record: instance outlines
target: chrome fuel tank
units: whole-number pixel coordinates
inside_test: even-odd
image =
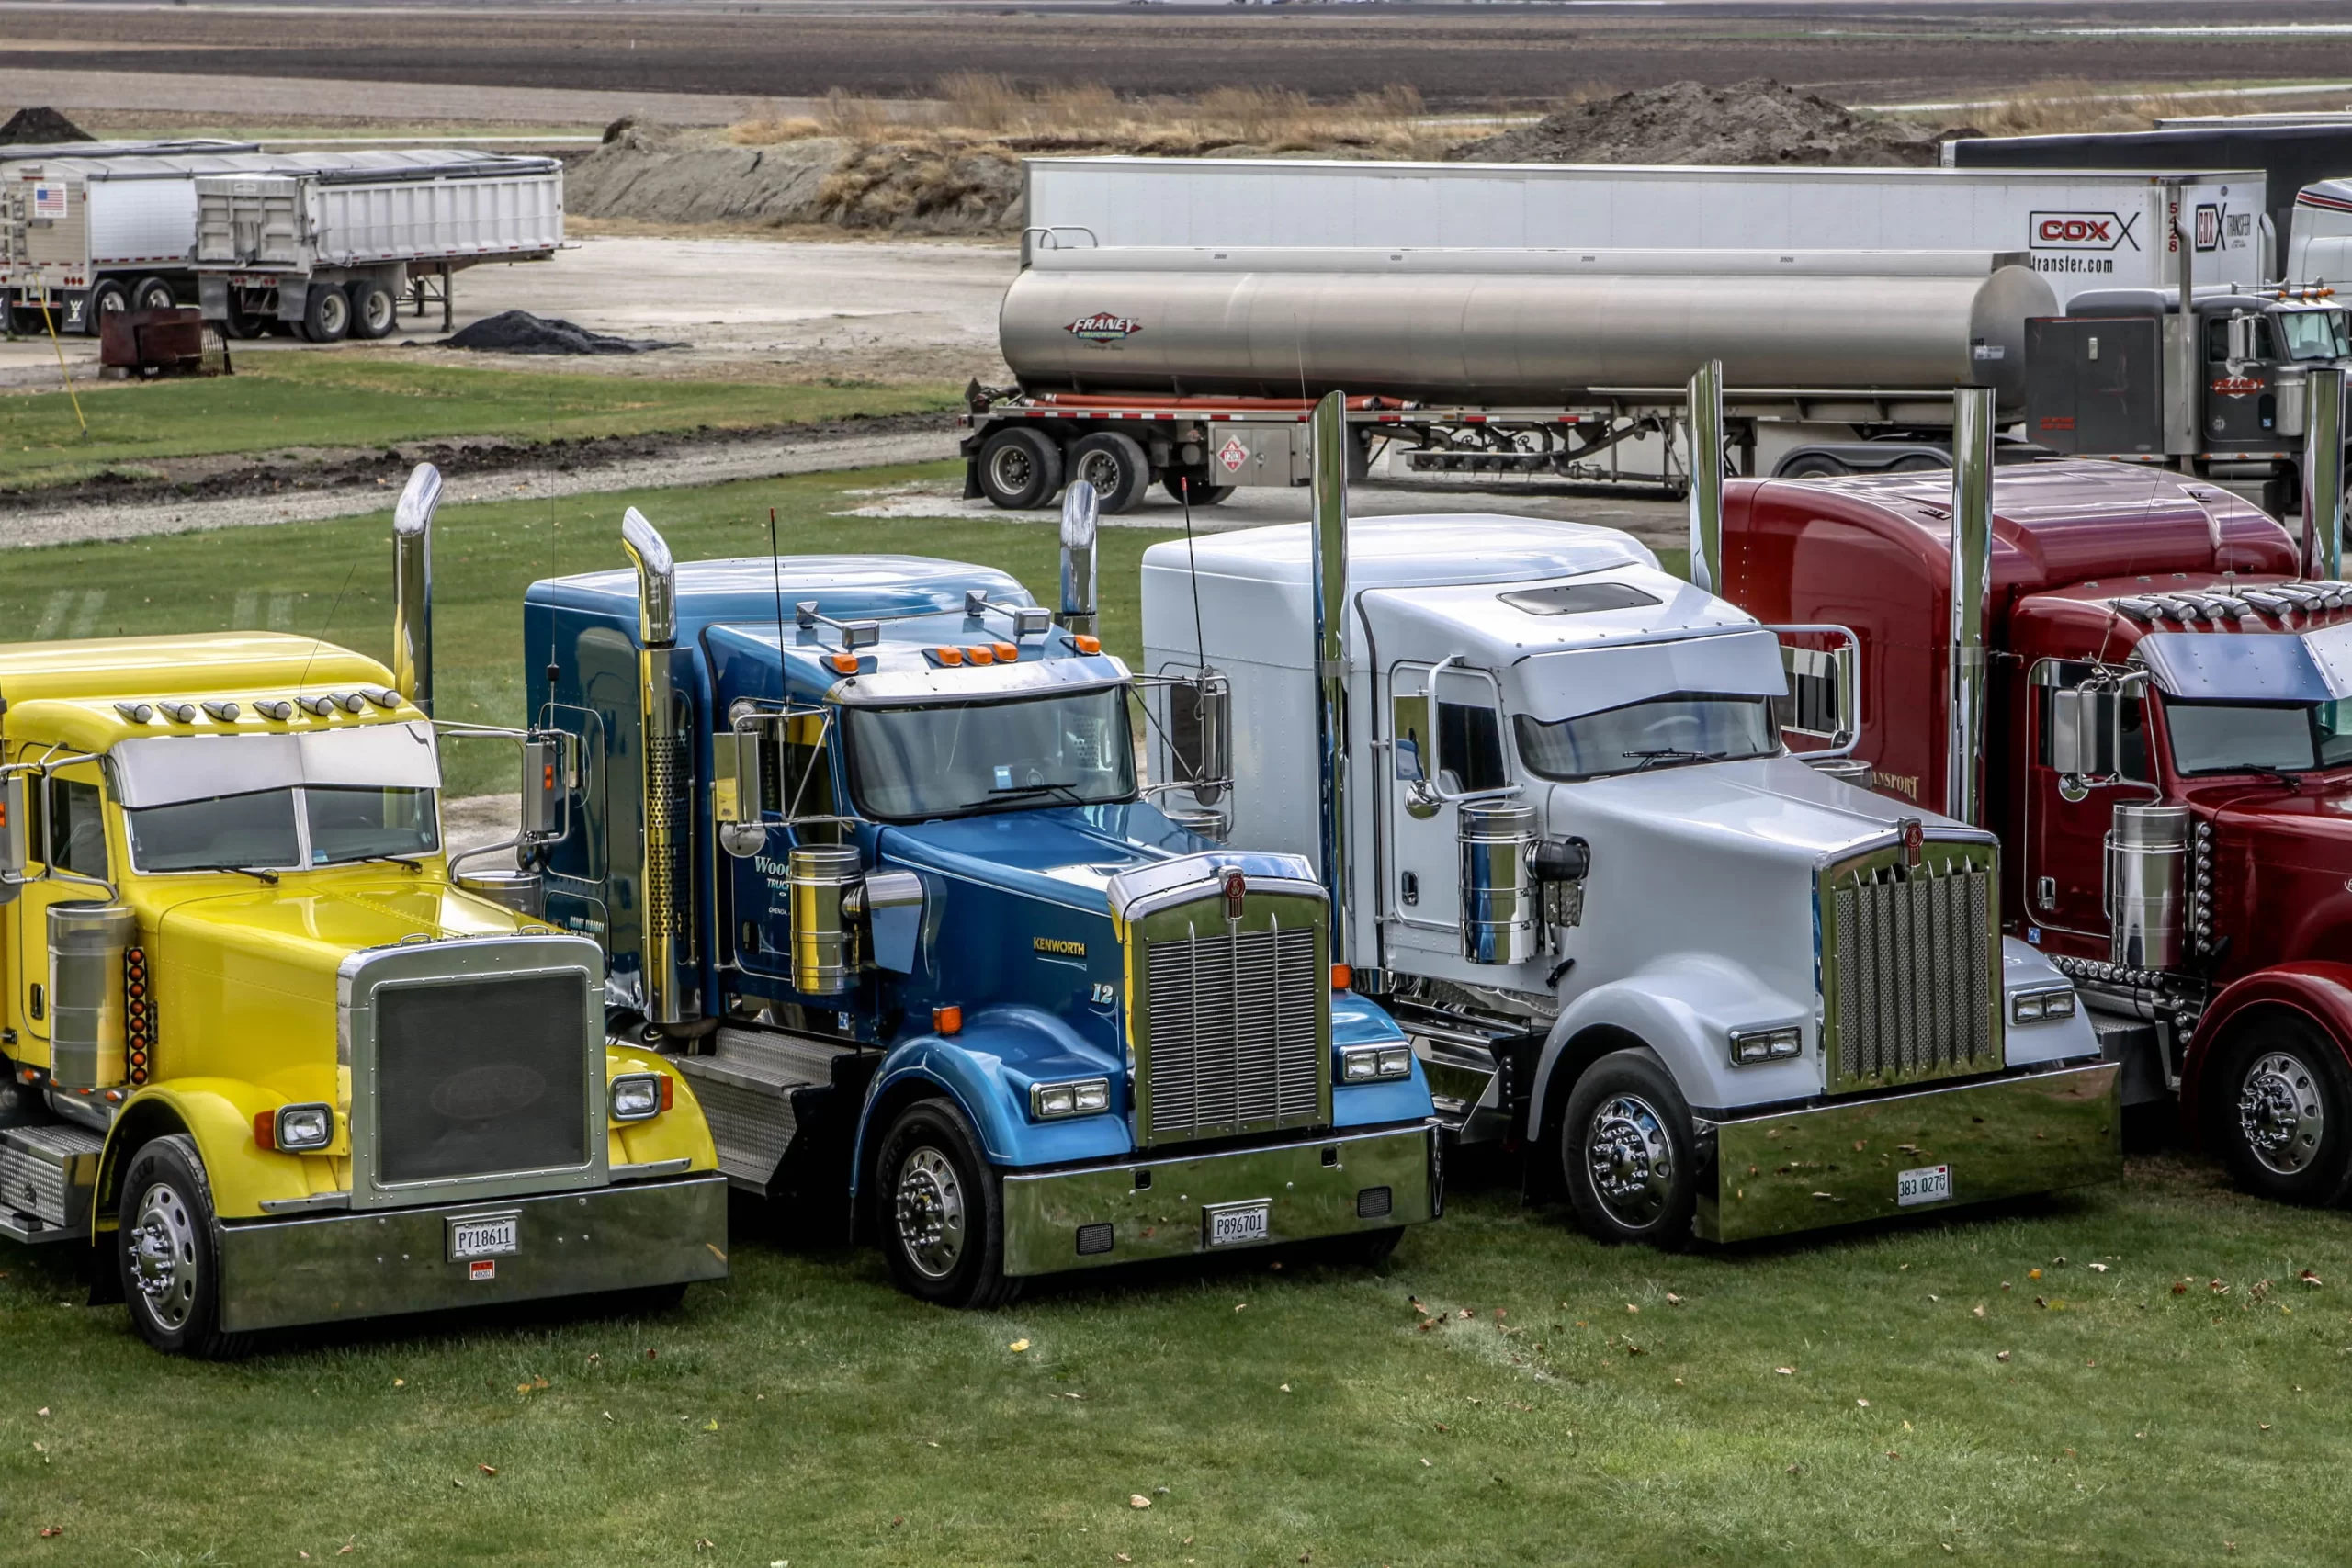
[[[1991,386],[2004,408],[2022,403],[2025,321],[2059,312],[2050,285],[2024,266],[1984,265],[1971,276],[1917,267],[1865,276],[1815,271],[1589,272],[1566,252],[1548,268],[1544,253],[1169,249],[1148,254],[1118,250],[1047,252],[1013,281],[1000,311],[1001,349],[1026,390],[1301,397],[1338,390],[1422,400],[1549,406],[1602,390],[1679,395],[1693,367],[1721,358],[1728,393],[1826,389],[1948,393],[1954,385]]]

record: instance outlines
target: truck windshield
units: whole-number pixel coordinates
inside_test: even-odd
[[[1570,781],[1696,762],[1736,760],[1778,754],[1781,745],[1770,699],[1754,695],[1678,693],[1558,721],[1544,722],[1523,714],[1514,716],[1521,758],[1532,772],[1549,780]]]
[[[2295,360],[2328,360],[2352,356],[2352,335],[2347,334],[2346,312],[2340,310],[2282,310],[2275,316],[2285,340],[2287,355]]]
[[[1110,687],[1077,694],[980,704],[849,708],[845,714],[851,787],[862,814],[879,821],[912,821],[1058,804],[1090,805],[1128,800],[1136,794],[1133,748],[1125,688]]]
[[[2296,705],[2255,705],[2165,699],[2165,707],[2175,769],[2183,775],[2256,772],[2302,772],[2352,764],[2352,701]]]
[[[125,812],[133,863],[141,873],[155,873],[230,867],[257,870],[288,870],[378,859],[410,859],[435,852],[440,847],[434,791],[394,787],[356,788],[308,786],[187,801]]]

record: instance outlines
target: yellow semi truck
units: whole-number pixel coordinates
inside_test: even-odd
[[[255,1330],[487,1303],[616,1291],[659,1299],[726,1271],[726,1186],[697,1101],[656,1054],[607,1043],[600,950],[535,918],[506,875],[455,876],[441,839],[439,739],[430,716],[429,643],[404,614],[400,678],[374,660],[306,637],[248,632],[0,646],[0,1236],[94,1246],[102,1291],[119,1281],[135,1330],[158,1349],[210,1357],[234,1353]],[[402,503],[409,559],[422,558],[438,477],[422,472]]]

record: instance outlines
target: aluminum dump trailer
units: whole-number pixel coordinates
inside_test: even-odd
[[[272,155],[253,152],[251,143],[174,144],[100,143],[93,153],[78,143],[35,157],[0,157],[0,290],[17,312],[51,312],[57,331],[97,333],[100,318],[114,310],[164,308],[195,299],[195,279],[189,266],[195,230],[194,180],[203,175],[277,166]]]
[[[1234,246],[1041,249],[1008,289],[999,320],[1001,351],[1025,390],[1312,397],[1333,390],[1474,404],[1563,404],[1593,398],[1678,398],[1691,366],[1720,358],[1728,392],[1778,396],[1823,391],[1948,395],[1954,385],[1989,385],[2008,408],[2022,403],[2025,321],[2057,311],[2052,288],[2014,255],[1747,255],[1724,267],[1703,252],[1639,254],[1519,250],[1258,249]]]
[[[487,262],[547,259],[563,239],[562,167],[547,157],[419,151],[347,154],[334,162],[267,174],[243,171],[197,181],[194,258],[205,313],[239,335],[274,321],[298,326],[313,342],[387,333],[400,293],[412,290],[422,306],[425,277],[438,278],[447,325],[448,276],[457,270]]]
[[[2025,250],[2063,301],[2082,287],[2177,285],[2179,214],[2190,213],[2190,265],[2196,284],[2256,283],[2266,276],[2258,232],[2266,186],[2260,170],[2165,172],[1866,168],[1849,169],[1097,157],[1026,159],[1027,224],[1061,239],[1106,246],[1175,245],[1949,250]]]

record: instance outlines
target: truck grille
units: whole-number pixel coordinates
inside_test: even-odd
[[[588,1163],[589,1095],[604,1091],[582,1048],[588,994],[577,974],[526,974],[384,986],[377,991],[377,1179],[380,1184],[405,1184],[582,1167]]]
[[[1145,1125],[1139,1130],[1146,1145],[1313,1124],[1328,1120],[1329,1055],[1322,1022],[1325,1001],[1319,927],[1302,925],[1149,942],[1146,953],[1146,1021],[1136,1061]]]
[[[1832,879],[1825,903],[1824,948],[1831,1001],[1826,1054],[1832,1091],[1895,1085],[1995,1070],[2002,1066],[1992,909],[1994,872],[1990,851],[1971,846],[1935,846],[1962,852],[1905,873],[1891,865],[1870,866]]]

